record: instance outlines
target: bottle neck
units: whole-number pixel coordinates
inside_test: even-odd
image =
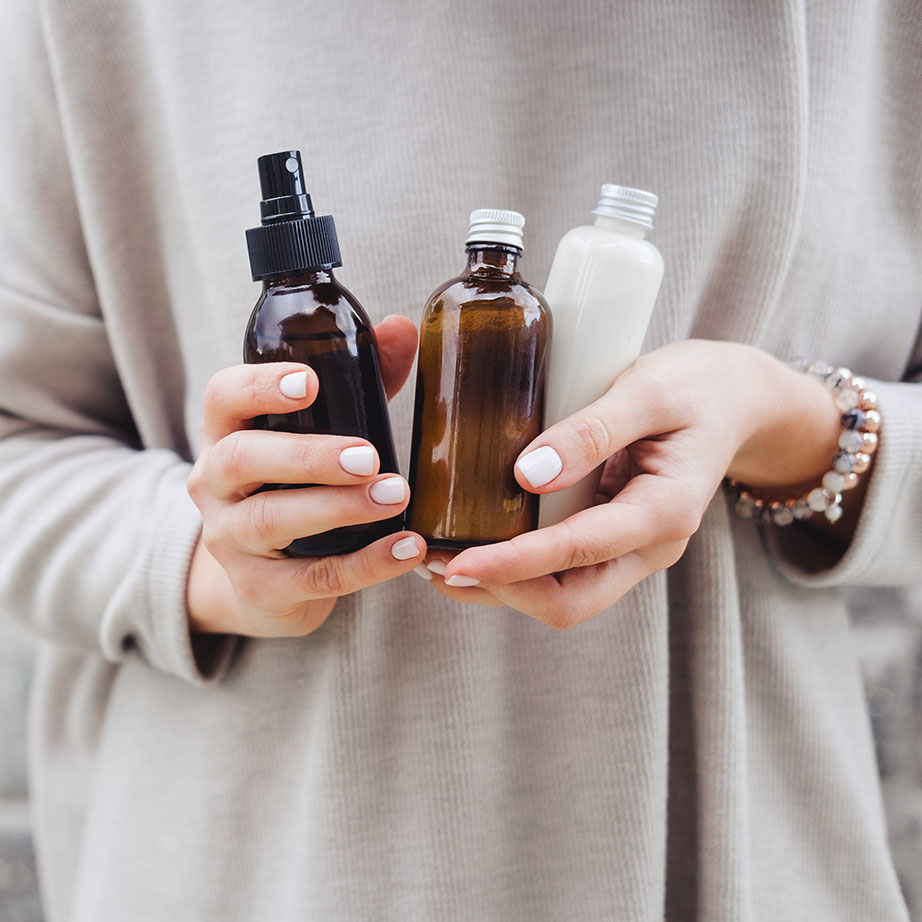
[[[518,261],[522,251],[518,248],[506,245],[476,243],[467,246],[467,252],[468,260],[465,274],[470,275],[496,277],[518,277]]]
[[[278,288],[296,288],[311,287],[321,284],[329,284],[335,281],[332,270],[324,269],[314,270],[296,270],[267,277],[263,281],[263,292]]]
[[[633,221],[606,215],[594,215],[593,225],[600,228],[617,232],[627,236],[639,239],[645,239],[648,235],[649,229]]]

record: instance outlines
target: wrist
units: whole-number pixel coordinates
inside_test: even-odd
[[[815,485],[829,468],[830,458],[835,454],[842,429],[841,414],[827,388],[814,377],[795,370],[766,353],[760,352],[763,374],[757,376],[760,400],[752,415],[753,429],[734,456],[727,470],[727,477],[763,491],[781,494],[793,494],[803,487]]]

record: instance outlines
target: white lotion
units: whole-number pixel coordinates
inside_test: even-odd
[[[545,415],[545,428],[587,406],[607,392],[617,376],[629,367],[639,356],[663,275],[663,260],[658,250],[646,239],[658,201],[656,194],[606,183],[602,188],[593,225],[573,228],[560,240],[544,292],[553,315],[553,345],[550,353]],[[539,526],[552,525],[593,504],[601,474],[601,467],[580,482],[564,490],[540,497]]]

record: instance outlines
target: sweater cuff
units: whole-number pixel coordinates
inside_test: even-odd
[[[193,638],[190,631],[186,599],[186,585],[191,561],[201,528],[201,515],[186,491],[187,464],[173,464],[163,472],[147,506],[149,524],[130,569],[121,582],[102,619],[100,641],[104,655],[113,662],[123,659],[127,652],[135,650],[154,667],[197,686],[219,680],[225,673],[241,638],[227,635],[212,635]]]
[[[810,544],[815,551],[820,535],[805,537],[810,525],[786,529],[766,528],[766,542],[778,569],[793,582],[809,587],[900,585],[918,580],[919,562],[922,558],[922,385],[874,382],[869,387],[878,394],[883,421],[878,448],[858,522],[850,543],[838,559],[826,566],[816,567],[817,555],[810,555]],[[810,557],[815,565],[811,568],[803,562]]]

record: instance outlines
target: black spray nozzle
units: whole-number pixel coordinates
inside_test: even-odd
[[[262,194],[260,226],[247,230],[246,235],[253,280],[270,278],[304,270],[309,271],[334,268],[342,265],[333,217],[329,215],[316,216],[304,180],[300,151],[290,150],[258,157],[258,169]]]
[[[314,213],[310,196],[307,192],[304,180],[300,151],[292,150],[262,156],[257,160],[262,195],[261,210],[262,224],[278,221],[287,221],[313,217]]]

